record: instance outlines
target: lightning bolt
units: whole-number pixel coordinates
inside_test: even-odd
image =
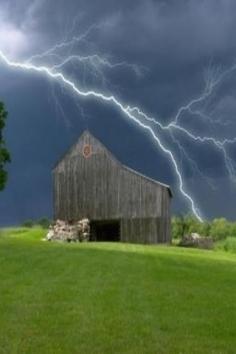
[[[198,166],[195,160],[192,159],[186,151],[185,149],[179,141],[175,137],[172,131],[170,131],[170,134],[173,141],[177,146],[180,152],[181,156],[181,163],[184,157],[186,162],[186,160],[187,160],[192,168],[201,178],[205,180],[207,184],[211,187],[212,190],[215,190],[215,188],[211,180],[204,175]]]
[[[169,150],[162,142],[160,138],[149,125],[144,123],[140,120],[132,113],[132,109],[128,106],[126,106],[115,97],[113,95],[107,96],[102,93],[91,90],[85,91],[81,90],[75,83],[66,77],[64,75],[62,72],[56,72],[49,67],[45,66],[37,66],[31,63],[27,62],[18,62],[8,59],[6,55],[0,50],[0,58],[7,66],[21,70],[34,72],[38,73],[43,74],[49,78],[57,81],[65,85],[69,89],[79,96],[87,98],[94,98],[104,102],[109,103],[120,110],[126,117],[130,119],[134,122],[141,128],[148,132],[149,134],[157,144],[162,151],[168,156],[173,166],[178,179],[179,184],[179,188],[182,194],[187,200],[190,204],[192,211],[198,220],[202,221],[202,216],[201,218],[200,212],[196,206],[193,199],[185,189],[181,173],[178,164],[172,151]]]
[[[50,56],[54,56],[57,51],[66,48],[64,47],[69,47],[75,44],[79,44],[82,42],[86,42],[89,35],[95,30],[99,30],[102,26],[102,24],[95,24],[91,26],[85,31],[85,32],[80,35],[76,36],[74,36],[69,40],[60,41],[42,53],[39,53],[34,55],[30,57],[27,61],[29,63],[35,62],[35,60]]]
[[[95,24],[91,26],[83,33],[77,36],[73,36],[72,38],[67,40],[65,39],[57,43],[42,53],[39,53],[32,56],[27,60],[27,63],[40,63],[40,66],[46,60],[50,60],[58,61],[49,69],[54,70],[60,69],[70,64],[78,64],[78,66],[83,65],[84,70],[88,65],[90,74],[92,74],[96,77],[100,77],[103,84],[108,83],[103,73],[103,69],[108,69],[112,70],[117,69],[128,69],[132,71],[138,78],[142,77],[143,73],[148,69],[142,66],[124,61],[115,62],[109,59],[108,60],[108,56],[102,56],[97,53],[93,54],[85,55],[74,54],[70,53],[74,50],[75,45],[77,51],[80,44],[84,42],[88,45],[88,37],[94,32],[99,29],[104,28],[104,23],[100,24]],[[60,54],[62,49],[65,51],[67,48],[67,52],[66,56]]]
[[[142,75],[142,71],[144,67],[143,68],[135,64],[127,63],[126,61],[116,62],[112,62],[110,61],[106,58],[102,57],[97,54],[93,54],[93,55],[84,56],[76,55],[70,55],[67,57],[63,59],[59,63],[52,66],[51,69],[55,69],[53,70],[59,69],[72,62],[83,63],[89,63],[92,67],[96,67],[102,66],[106,67],[110,69],[113,69],[121,67],[125,67],[134,71],[137,76],[141,76]]]
[[[210,118],[199,109],[199,105],[203,104],[212,94],[216,88],[227,75],[236,69],[236,65],[220,73],[209,75],[204,90],[200,96],[195,98],[178,109],[177,113],[166,126],[160,122],[160,121],[148,115],[138,107],[132,107],[125,104],[115,96],[105,94],[101,91],[92,90],[84,90],[74,81],[65,74],[62,70],[66,65],[75,61],[79,63],[88,62],[94,67],[105,66],[112,69],[123,66],[132,67],[127,62],[113,63],[97,54],[85,56],[74,55],[62,56],[57,53],[62,49],[68,47],[85,40],[88,35],[97,27],[93,26],[88,29],[86,33],[80,36],[71,38],[71,40],[58,43],[43,53],[35,55],[25,61],[15,61],[8,58],[7,55],[0,51],[0,60],[8,66],[15,69],[37,73],[43,75],[53,81],[61,84],[71,92],[80,97],[94,99],[111,105],[116,108],[128,119],[132,121],[140,128],[148,133],[158,147],[168,158],[171,163],[177,178],[179,190],[190,206],[193,213],[199,221],[203,220],[202,215],[193,198],[186,189],[176,153],[173,150],[163,137],[161,138],[163,132],[167,133],[172,142],[178,146],[180,152],[199,173],[203,177],[196,163],[189,157],[181,143],[176,139],[175,134],[178,133],[183,135],[197,144],[209,144],[218,149],[223,156],[225,161],[226,168],[231,179],[236,183],[235,172],[236,170],[234,162],[229,156],[226,149],[227,145],[236,143],[236,138],[228,139],[229,138],[218,139],[213,136],[206,136],[196,135],[180,123],[183,113],[187,113],[191,115],[205,120]],[[42,60],[49,57],[56,58],[58,62],[49,66],[45,64],[35,64],[34,61]]]

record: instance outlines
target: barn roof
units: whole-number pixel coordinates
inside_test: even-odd
[[[173,195],[170,186],[154,179],[147,176],[125,165],[118,160],[103,143],[92,134],[87,130],[85,130],[80,136],[77,140],[69,149],[56,163],[53,169],[53,172],[57,167],[74,149],[80,141],[81,140],[86,136],[86,137],[90,137],[96,141],[105,149],[109,156],[125,169],[151,182],[162,186],[168,189],[169,193],[172,198]]]

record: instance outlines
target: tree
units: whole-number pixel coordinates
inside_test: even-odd
[[[224,218],[217,218],[219,219],[214,219],[212,222],[210,233],[214,240],[220,240],[224,239],[229,236],[231,236],[231,226],[229,222]]]
[[[4,141],[2,132],[5,126],[8,112],[6,111],[3,103],[1,101],[0,103],[0,191],[3,190],[6,184],[8,175],[6,169],[5,170],[5,165],[10,162],[10,155],[5,145],[5,141]]]
[[[181,216],[176,216],[172,217],[171,223],[172,231],[172,236],[174,239],[177,238],[182,238],[187,235],[193,233],[197,233],[201,235],[202,236],[209,236],[211,227],[211,223],[207,222],[208,221],[201,222],[197,220],[194,216],[190,215],[179,215]],[[236,224],[235,226],[235,234],[236,232]],[[233,235],[233,230],[232,233]]]
[[[187,216],[185,216],[181,214],[182,215],[177,216],[172,218],[172,237],[175,238],[181,238],[187,234],[189,230],[189,224]]]
[[[34,225],[34,221],[29,219],[30,220],[26,220],[26,221],[22,223],[22,227],[32,228]]]
[[[48,229],[51,223],[51,222],[48,218],[44,217],[44,218],[39,219],[37,223],[39,225],[43,228],[46,229]]]

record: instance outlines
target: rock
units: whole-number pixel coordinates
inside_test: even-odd
[[[90,226],[89,219],[85,218],[81,220],[77,223],[77,224],[79,240],[82,242],[86,242],[89,241],[90,235]]]
[[[193,240],[198,240],[202,237],[197,233],[191,233],[190,236]]]
[[[49,241],[53,241],[74,242],[78,242],[78,241],[82,242],[89,241],[90,237],[90,224],[89,219],[86,218],[74,223],[69,223],[65,221],[61,220],[57,220],[54,225],[50,225],[48,233],[45,240]]]
[[[179,243],[179,246],[186,247],[193,247],[205,249],[212,249],[213,247],[213,239],[210,237],[203,237],[196,233],[192,233],[189,235],[185,235],[181,240]]]
[[[54,231],[52,225],[51,227],[50,225],[49,230],[46,236],[46,240],[51,241],[51,239],[52,239],[54,235]]]

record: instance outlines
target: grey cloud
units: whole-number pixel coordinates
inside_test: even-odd
[[[46,49],[66,36],[84,32],[93,24],[101,24],[100,28],[92,32],[88,39],[89,45],[80,47],[88,53],[104,53],[116,61],[125,60],[145,67],[144,76],[137,78],[126,70],[106,73],[111,83],[109,87],[127,104],[136,104],[152,115],[166,122],[175,115],[179,107],[200,94],[204,88],[204,71],[209,65],[224,68],[230,66],[236,57],[235,39],[236,25],[235,17],[236,9],[236,2],[232,0],[183,0],[177,1],[125,0],[121,1],[103,0],[86,1],[64,0],[53,1],[3,0],[0,6],[8,16],[8,20],[26,36],[30,46],[24,54],[25,57]],[[6,101],[10,113],[7,134],[13,157],[13,161],[10,170],[11,178],[7,190],[1,195],[0,208],[0,215],[7,214],[6,220],[23,220],[27,215],[35,217],[44,212],[51,213],[50,178],[50,171],[54,161],[76,138],[86,125],[116,152],[121,160],[144,173],[172,184],[176,188],[174,175],[169,162],[141,131],[130,124],[117,111],[94,102],[81,100],[76,101],[90,118],[86,123],[74,101],[58,92],[60,101],[67,116],[61,119],[53,107],[53,101],[46,80],[40,78],[36,75],[19,74],[0,68],[0,79],[5,82],[0,89],[0,97]],[[188,127],[201,133],[212,133],[220,135],[235,135],[235,125],[233,121],[236,113],[235,84],[234,79],[228,78],[215,92],[212,98],[203,107],[207,114],[212,114],[213,119],[231,120],[231,124],[221,127],[218,123],[207,126],[203,124],[199,127],[198,117],[184,115],[182,119]],[[217,151],[209,145],[200,147],[185,139],[183,145],[191,157],[197,160],[202,171],[215,179],[217,184],[223,188],[226,181],[224,162]],[[196,177],[185,162],[182,169],[190,186],[194,188],[193,175],[199,188],[199,193],[193,190],[199,201],[203,200],[203,207],[206,212],[209,207],[208,217],[220,213],[231,216],[231,212],[204,200],[206,189],[203,181]],[[32,147],[24,162],[21,153],[26,151],[25,141]],[[32,184],[28,186],[22,173],[24,169],[28,171]],[[224,201],[223,193],[215,191],[214,200]],[[13,203],[26,205],[23,213],[20,208],[13,211]],[[181,205],[182,201],[177,198],[175,202],[175,211]],[[63,119],[68,119],[72,128],[65,127]],[[235,150],[230,147],[231,158],[235,158]],[[83,78],[78,74],[78,81],[81,85]],[[46,143],[40,146],[39,139]],[[122,147],[119,143],[122,135]],[[41,188],[40,179],[44,182]],[[180,158],[176,149],[175,154]]]

